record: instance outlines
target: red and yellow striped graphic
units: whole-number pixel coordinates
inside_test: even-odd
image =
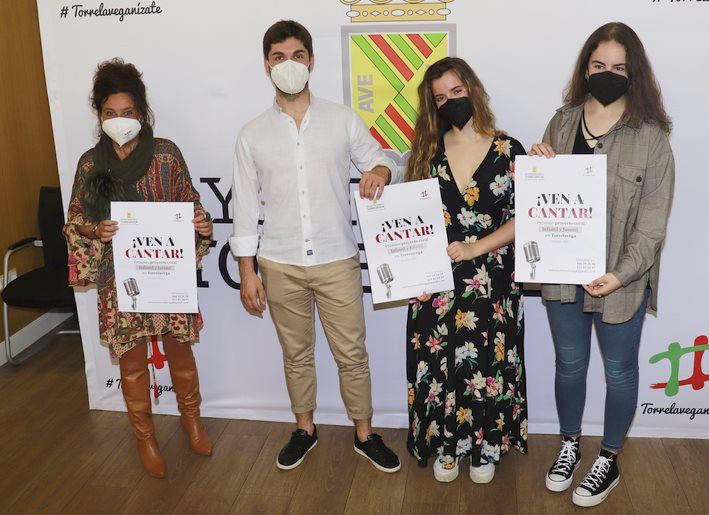
[[[391,149],[403,154],[410,148],[418,103],[417,88],[428,65],[448,55],[450,33],[443,31],[412,33],[349,33],[351,88],[352,93],[351,104],[363,119],[383,148]]]

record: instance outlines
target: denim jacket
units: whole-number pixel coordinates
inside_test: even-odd
[[[601,137],[594,149],[594,154],[607,154],[607,218],[606,269],[617,277],[623,286],[602,299],[584,294],[584,312],[602,312],[602,321],[609,323],[621,323],[630,319],[640,306],[647,286],[651,289],[648,310],[656,313],[660,258],[674,190],[674,159],[667,135],[657,124],[645,123],[633,128],[621,119],[607,134]],[[543,141],[551,145],[558,154],[571,154],[583,107],[566,105],[558,110],[547,126]],[[577,286],[573,285],[545,285],[541,286],[544,300],[559,300],[563,303],[575,302]]]

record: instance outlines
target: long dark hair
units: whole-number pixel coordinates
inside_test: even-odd
[[[154,117],[147,100],[146,88],[142,78],[142,73],[136,69],[133,64],[127,63],[117,57],[99,64],[94,75],[91,102],[101,124],[101,113],[104,104],[110,95],[120,93],[126,93],[132,96],[140,116],[143,127],[147,126],[153,127]]]
[[[645,122],[656,123],[668,134],[671,130],[672,123],[664,108],[660,87],[656,79],[642,43],[636,33],[628,26],[620,22],[611,22],[602,26],[592,33],[583,46],[576,63],[573,75],[565,95],[565,102],[572,105],[581,105],[585,100],[588,93],[588,86],[586,75],[591,55],[602,42],[615,41],[626,49],[626,65],[630,85],[626,95],[626,105],[624,119],[629,125],[637,127]]]
[[[418,87],[419,109],[411,151],[408,161],[405,180],[410,181],[425,179],[430,177],[429,163],[435,154],[439,139],[451,127],[439,116],[432,90],[432,82],[440,78],[449,71],[453,71],[461,80],[467,92],[473,107],[473,127],[476,132],[494,137],[496,133],[494,116],[489,107],[489,97],[478,77],[469,65],[462,59],[455,57],[446,57],[434,63],[426,70],[421,83]]]

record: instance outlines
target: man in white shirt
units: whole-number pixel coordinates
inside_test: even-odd
[[[359,188],[360,195],[369,199],[378,198],[387,183],[400,181],[400,173],[394,162],[385,155],[362,121],[351,108],[313,97],[307,85],[314,62],[311,36],[303,26],[293,21],[278,21],[264,34],[263,47],[265,69],[276,89],[276,98],[272,107],[242,128],[236,143],[233,187],[234,209],[234,233],[230,240],[231,252],[238,258],[241,281],[241,300],[249,310],[262,313],[267,302],[282,346],[286,381],[297,428],[278,456],[277,466],[285,471],[297,467],[317,442],[317,430],[313,420],[316,397],[316,378],[314,358],[314,308],[316,304],[332,352],[338,367],[341,394],[349,416],[355,424],[354,448],[382,471],[394,472],[400,469],[399,459],[372,430],[371,382],[366,348],[359,251],[352,229],[349,198],[350,162],[362,172]],[[260,238],[257,231],[260,208],[264,214],[263,232]],[[261,279],[256,272],[253,259],[257,252]]]

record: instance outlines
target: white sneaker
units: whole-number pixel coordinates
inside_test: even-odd
[[[435,479],[440,482],[452,482],[458,477],[459,471],[458,460],[453,459],[449,457],[443,457],[439,456],[434,463],[433,467],[433,471]]]
[[[479,484],[483,484],[491,482],[494,476],[495,472],[495,464],[486,462],[481,460],[481,465],[477,467],[472,466],[472,462],[470,468],[470,479],[475,483]]]

